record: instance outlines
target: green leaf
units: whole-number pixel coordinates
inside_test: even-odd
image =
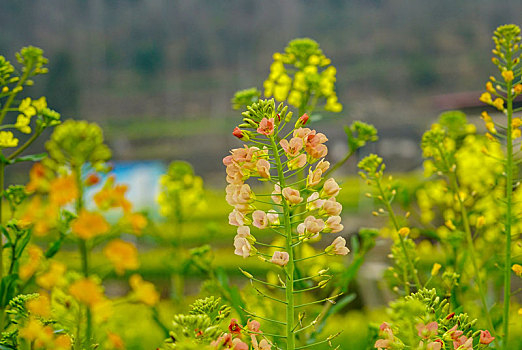
[[[63,238],[65,238],[62,236],[57,240],[51,243],[45,253],[45,257],[48,259],[53,257],[59,250],[60,249],[63,242]]]
[[[3,308],[8,305],[9,301],[13,298],[16,290],[16,286],[18,278],[18,274],[11,274],[2,278],[0,285],[0,307]]]
[[[37,162],[42,160],[47,157],[47,153],[39,153],[41,154],[36,154],[19,157],[11,161],[11,164],[27,161]]]

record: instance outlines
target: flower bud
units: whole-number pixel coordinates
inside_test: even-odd
[[[302,126],[306,125],[309,119],[307,112],[300,117],[299,118],[295,124],[295,128],[298,128]]]

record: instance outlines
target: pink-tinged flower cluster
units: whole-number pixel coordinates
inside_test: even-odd
[[[324,142],[328,141],[326,136],[311,129],[302,127],[308,122],[309,117],[305,113],[296,123],[293,131],[276,144],[275,134],[281,121],[271,117],[264,117],[259,122],[245,119],[258,132],[247,135],[258,145],[265,135],[271,142],[262,148],[246,146],[232,150],[230,155],[223,159],[227,175],[226,201],[234,208],[229,215],[229,224],[239,227],[234,240],[235,254],[245,258],[257,254],[254,244],[257,240],[249,233],[252,227],[262,230],[269,228],[281,231],[282,219],[287,209],[295,210],[302,213],[301,206],[306,208],[302,217],[303,222],[298,225],[296,238],[303,241],[317,236],[322,233],[337,233],[342,231],[341,216],[342,206],[335,198],[341,189],[333,178],[324,179],[331,164],[323,159],[329,152]],[[261,180],[268,180],[275,184],[272,194],[259,195],[262,199],[257,199],[249,184],[244,183],[251,177],[257,177]],[[339,236],[327,249],[329,254],[346,255],[349,251],[343,238]],[[283,268],[289,263],[289,253],[284,251],[269,252],[272,256],[268,261]],[[308,172],[305,185],[297,185],[301,181],[289,180],[299,172],[298,171]],[[277,210],[272,209],[268,210],[257,207],[256,203],[265,203],[269,197]],[[291,185],[282,186],[273,180],[283,175],[286,183]],[[282,173],[270,175],[270,169],[276,163]],[[241,138],[245,132],[235,129],[234,134]],[[305,196],[312,192],[307,200]]]
[[[225,333],[221,335],[215,340],[211,342],[210,346],[215,349],[247,350],[251,349],[250,344],[254,350],[272,350],[272,345],[268,340],[262,336],[263,333],[260,329],[260,322],[253,320],[248,320],[246,327],[241,326],[236,319],[231,319],[231,321],[228,328],[230,333]]]
[[[280,143],[280,144],[288,158],[291,159],[295,157],[300,157],[303,149],[307,156],[307,162],[312,163],[324,157],[328,154],[328,148],[324,143],[329,140],[324,134],[315,132],[317,131],[312,129],[299,127],[293,131],[293,138],[288,142]]]
[[[259,149],[258,147],[250,147],[246,146],[243,148],[239,148],[231,150],[231,155],[226,156],[223,160],[223,163],[226,167],[226,172],[227,174],[226,179],[229,184],[238,185],[242,185],[246,180],[252,176],[256,176],[264,178],[270,178],[270,164],[267,160],[268,156],[268,151]]]
[[[458,324],[444,332],[440,332],[439,325],[437,322],[431,322],[426,324],[420,323],[416,325],[417,334],[420,339],[418,349],[437,350],[450,349],[457,350],[473,350],[473,338],[465,336],[463,330],[458,330]],[[381,325],[379,334],[382,339],[378,339],[374,346],[380,350],[388,349],[403,348],[402,341],[395,336],[390,326],[386,322]],[[495,338],[491,336],[488,330],[480,331],[480,337],[479,344],[486,345],[490,344]],[[445,343],[446,340],[449,344]]]

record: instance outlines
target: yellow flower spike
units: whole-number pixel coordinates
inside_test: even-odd
[[[445,226],[449,228],[451,230],[456,230],[456,228],[452,221],[451,220],[447,220],[445,223]]]
[[[442,265],[438,263],[434,263],[434,264],[431,271],[431,275],[434,276],[438,274],[440,269],[441,269]]]
[[[513,71],[509,70],[505,71],[504,70],[501,74],[504,79],[506,82],[510,82],[514,80],[514,76]]]
[[[410,232],[410,229],[407,227],[403,227],[399,229],[398,234],[404,237],[408,236]]]
[[[504,109],[504,100],[501,98],[496,98],[492,103],[492,105],[496,107],[498,110],[503,111]]]
[[[492,103],[492,98],[490,93],[488,92],[483,92],[479,99],[480,101],[485,103],[490,104]]]
[[[522,265],[518,264],[514,264],[512,267],[513,272],[518,276],[522,277]]]
[[[16,147],[17,146],[19,141],[18,139],[14,137],[13,133],[9,131],[0,131],[0,148]]]

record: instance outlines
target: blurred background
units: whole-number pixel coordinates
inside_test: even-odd
[[[0,2],[0,53],[14,61],[14,52],[26,44],[42,47],[49,62],[50,73],[34,87],[33,96],[46,93],[50,105],[66,118],[85,119],[101,124],[117,161],[160,160],[158,167],[174,159],[189,160],[208,183],[221,186],[224,182],[221,160],[230,147],[240,144],[229,134],[239,119],[239,112],[231,110],[230,99],[237,90],[256,86],[260,89],[267,76],[273,53],[281,51],[292,38],[309,37],[316,40],[337,69],[339,101],[345,106],[343,112],[325,120],[322,126],[330,137],[331,157],[342,156],[346,145],[344,134],[339,126],[357,119],[373,124],[378,128],[380,140],[375,149],[386,159],[391,169],[413,170],[420,165],[419,143],[422,132],[444,109],[471,109],[478,104],[479,92],[494,66],[490,64],[491,33],[498,25],[520,21],[521,1],[453,0],[425,1],[391,0],[258,1],[170,0],[20,0]]]

